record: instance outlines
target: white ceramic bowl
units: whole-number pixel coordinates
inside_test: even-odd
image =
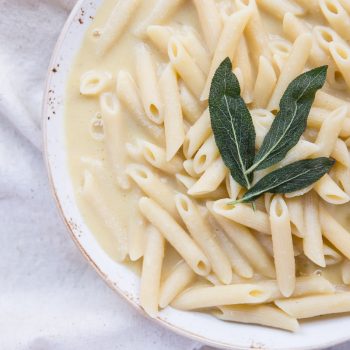
[[[67,76],[74,57],[81,44],[84,33],[91,22],[90,16],[94,16],[96,9],[103,0],[80,0],[76,4],[63,29],[58,41],[51,61],[43,107],[43,124],[47,165],[53,190],[58,206],[75,242],[86,258],[108,284],[112,288],[143,313],[139,303],[139,279],[123,265],[113,262],[100,247],[87,226],[77,206],[67,165],[67,150],[65,145],[64,101]],[[302,323],[301,329],[297,334],[251,325],[238,324],[219,321],[209,315],[191,312],[183,312],[168,308],[161,312],[155,320],[164,326],[180,334],[217,347],[231,349],[321,349],[350,339],[350,316],[338,316],[330,318],[324,318]]]

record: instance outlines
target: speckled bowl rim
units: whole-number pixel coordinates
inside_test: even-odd
[[[144,316],[157,324],[165,327],[175,333],[210,346],[218,347],[224,349],[238,350],[259,349],[268,349],[264,345],[254,344],[247,346],[238,346],[212,340],[193,333],[186,329],[174,325],[164,319],[156,318],[152,318],[148,316],[137,302],[119,288],[117,284],[113,283],[109,278],[97,265],[87,252],[85,248],[74,233],[74,223],[65,216],[61,203],[62,199],[56,189],[53,172],[49,158],[48,141],[47,137],[48,121],[48,115],[51,115],[49,108],[50,93],[52,81],[56,70],[56,61],[69,30],[75,20],[82,21],[77,15],[87,0],[78,0],[72,10],[63,27],[53,51],[48,70],[44,93],[42,109],[43,151],[45,164],[47,169],[50,186],[57,206],[60,214],[68,230],[70,236],[85,258],[106,283],[111,288],[115,291]],[[326,347],[330,347],[350,340],[350,333],[349,336],[333,341],[310,346],[298,347],[297,350],[303,350],[322,349]],[[283,350],[294,350],[297,348],[283,348]],[[90,4],[95,2],[90,0]],[[87,29],[84,26],[84,31]]]

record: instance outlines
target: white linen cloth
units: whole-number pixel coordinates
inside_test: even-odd
[[[195,342],[176,335],[139,315],[133,308],[107,286],[84,259],[69,237],[52,198],[41,153],[42,145],[40,111],[45,78],[50,56],[58,35],[74,1],[66,0],[0,0],[0,350],[118,350],[139,350],[143,349],[162,350],[181,350],[210,349]],[[350,349],[348,344],[333,349],[341,350]]]

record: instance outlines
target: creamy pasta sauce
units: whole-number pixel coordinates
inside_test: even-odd
[[[127,231],[138,204],[135,197],[140,197],[141,193],[133,181],[130,181],[132,190],[122,190],[117,186],[105,147],[104,131],[101,119],[101,112],[98,94],[88,96],[80,93],[80,80],[85,73],[92,70],[103,72],[112,75],[103,91],[115,93],[117,75],[120,70],[128,71],[136,81],[135,56],[135,46],[142,40],[133,34],[137,27],[149,14],[156,5],[157,0],[142,1],[137,10],[132,13],[131,19],[115,44],[102,55],[96,53],[96,46],[100,38],[102,30],[116,4],[116,0],[106,0],[100,8],[86,33],[84,40],[71,69],[66,96],[66,115],[67,147],[70,170],[80,210],[99,243],[112,259],[117,259],[118,251],[118,241],[115,234],[91,205],[90,200],[81,195],[81,189],[84,185],[84,172],[99,167],[106,169],[104,181],[99,182],[101,193],[107,207],[111,209],[119,226]],[[343,285],[341,274],[342,262],[323,268],[314,264],[302,254],[302,239],[293,236],[295,248],[300,250],[296,255],[297,275],[320,274],[336,284]],[[187,0],[162,24],[178,29],[184,25],[192,27],[202,37],[202,32],[197,13],[192,1]],[[123,135],[125,143],[133,145],[140,139],[165,147],[151,137],[137,121],[126,107],[121,103],[124,127]],[[289,48],[294,44],[285,36],[282,25],[282,21],[261,8],[260,15],[269,34],[270,43],[279,41]],[[348,96],[348,90],[344,89],[345,83],[341,73],[337,72],[333,83],[329,78],[324,90],[345,100]],[[350,230],[350,204],[342,205],[329,205],[329,210],[339,223]],[[149,46],[156,63],[156,70],[159,78],[169,59],[167,55],[162,54],[146,36],[144,40]],[[162,279],[170,273],[180,258],[171,246],[167,244],[162,274]],[[173,176],[147,165],[158,175],[163,183],[173,187],[177,191],[186,193],[186,188]],[[314,25],[330,26],[319,10],[313,14],[300,17],[310,29]],[[230,14],[234,9],[234,1],[217,1],[217,5],[221,12]],[[276,54],[273,66],[278,74],[278,68],[288,56],[288,52],[285,56]],[[271,247],[271,236],[264,236],[261,241],[267,252]],[[310,129],[304,136],[310,141],[315,141],[316,130]],[[228,197],[224,181],[219,187],[223,199]],[[140,261],[131,263],[128,257],[127,262],[140,273]],[[191,124],[185,117],[184,128],[186,133]],[[246,279],[247,282],[262,279],[257,273],[253,279]],[[345,259],[332,245],[327,243],[339,255],[341,261]],[[257,200],[258,208],[263,207],[264,200]],[[180,148],[177,156],[185,159]],[[204,205],[206,200],[198,199],[199,204]],[[206,101],[200,105],[203,111],[206,106]],[[253,73],[255,79],[257,72],[254,66]],[[129,158],[128,163],[138,163]],[[204,279],[200,278],[198,283],[203,283]],[[126,152],[121,148],[120,154]],[[236,276],[239,281],[245,280]],[[187,227],[181,222],[182,228]],[[143,159],[142,164],[148,164]],[[187,175],[183,169],[182,174]],[[203,210],[203,216],[207,215]]]

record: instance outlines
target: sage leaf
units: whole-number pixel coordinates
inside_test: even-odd
[[[254,164],[248,169],[246,173],[250,173],[256,170],[264,169],[278,162],[284,158],[289,150],[296,145],[306,128],[308,116],[317,91],[324,85],[328,66],[322,66],[306,72],[300,75],[290,83],[282,97],[280,103],[280,109],[273,122],[269,131],[264,139],[261,147],[257,153],[254,160]]]
[[[244,187],[249,189],[253,178],[253,174],[246,174],[246,170],[253,165],[255,150],[255,131],[251,116],[243,100],[240,95],[240,86],[237,78],[232,71],[232,65],[230,59],[226,58],[220,65],[216,71],[212,80],[209,97],[209,109],[212,129],[218,149],[225,164],[229,169],[232,176],[238,183]]]
[[[232,203],[232,204],[250,202],[267,192],[274,193],[288,193],[303,189],[309,186],[318,180],[329,171],[335,162],[333,159],[325,157],[318,157],[320,158],[301,160],[290,164],[274,171],[265,176],[246,192],[242,198]]]

